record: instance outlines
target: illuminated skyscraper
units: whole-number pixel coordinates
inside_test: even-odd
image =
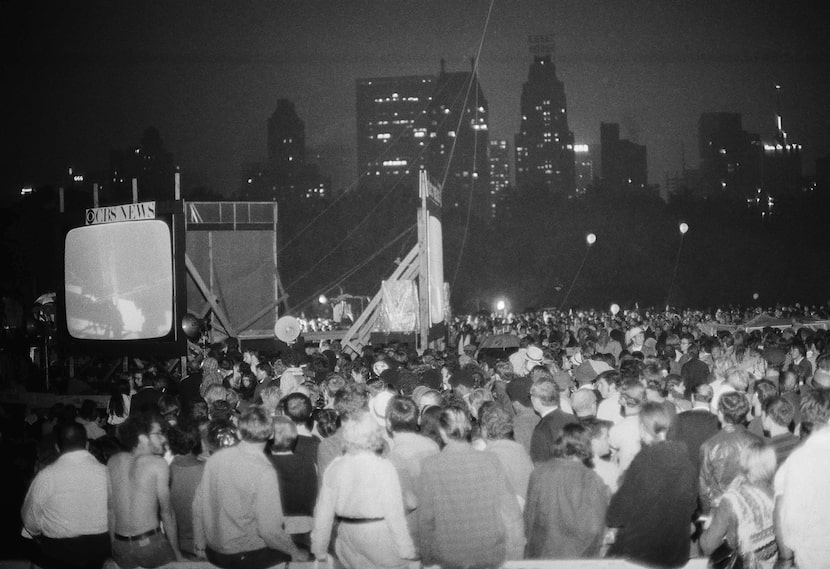
[[[475,72],[446,72],[442,60],[441,71],[437,78],[434,93],[423,124],[429,137],[426,165],[427,170],[432,177],[443,182],[443,205],[445,209],[460,208],[464,210],[472,203],[472,211],[479,216],[488,216],[489,172],[488,150],[489,144],[489,119],[488,104]]]
[[[508,141],[503,139],[497,139],[495,140],[490,140],[489,169],[490,176],[489,183],[489,199],[490,217],[495,217],[497,213],[499,203],[503,197],[505,191],[510,185],[510,175],[509,152]]]
[[[414,177],[423,158],[428,136],[425,127],[415,128],[416,119],[422,118],[430,102],[435,84],[435,76],[403,76],[394,77],[358,79],[356,84],[358,176],[363,176],[362,185],[374,188],[391,188],[407,175]]]
[[[286,99],[279,99],[276,109],[268,121],[268,166],[277,183],[282,184],[294,179],[301,172],[305,162],[305,127],[303,122],[299,117],[296,112],[294,103]]]
[[[575,189],[574,154],[574,136],[568,126],[564,85],[556,76],[555,66],[550,55],[535,56],[530,68],[528,79],[523,86],[521,100],[521,131],[515,136],[516,176],[518,188],[544,187],[559,195],[572,195]]]

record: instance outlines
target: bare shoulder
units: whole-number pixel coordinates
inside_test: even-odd
[[[145,472],[160,473],[168,474],[168,465],[163,457],[155,455],[144,455],[137,458],[136,463],[137,468]]]

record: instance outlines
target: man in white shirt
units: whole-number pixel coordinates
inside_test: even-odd
[[[802,401],[802,422],[811,422],[813,430],[801,446],[795,450],[778,470],[774,481],[775,503],[775,531],[779,549],[778,567],[792,567],[794,562],[799,569],[827,569],[830,558],[830,515],[830,493],[825,490],[830,471],[830,390],[816,389],[805,394]]]
[[[41,567],[48,569],[55,567],[100,567],[110,555],[110,539],[108,531],[108,476],[106,467],[87,451],[87,437],[85,428],[77,423],[70,423],[60,428],[57,439],[57,444],[60,455],[56,461],[39,472],[33,481],[25,498],[21,513],[24,527],[34,538],[39,546],[38,554],[43,556],[33,560]]]
[[[639,381],[630,380],[623,386],[621,398],[624,408],[624,419],[612,427],[609,432],[609,442],[620,470],[621,474],[625,472],[641,448],[639,412],[646,400],[645,388]]]

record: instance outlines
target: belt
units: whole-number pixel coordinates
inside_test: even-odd
[[[386,518],[381,517],[375,518],[356,518],[340,516],[337,516],[337,521],[341,523],[354,524],[362,524],[382,521]]]
[[[156,534],[161,532],[161,527],[157,527],[141,534],[130,536],[126,536],[115,533],[113,537],[117,540],[130,542],[137,541],[150,537]]]

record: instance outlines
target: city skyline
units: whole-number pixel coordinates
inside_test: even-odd
[[[48,177],[70,165],[87,170],[106,169],[110,150],[134,144],[146,127],[155,126],[183,170],[185,186],[204,185],[229,196],[239,188],[242,163],[265,159],[266,123],[280,98],[292,100],[305,124],[309,154],[324,155],[323,172],[333,177],[335,191],[350,185],[356,178],[355,84],[362,77],[437,74],[442,58],[451,72],[467,71],[483,37],[489,2],[389,3],[358,1],[341,10],[335,2],[214,4],[210,12],[192,2],[156,6],[128,2],[114,7],[94,5],[83,13],[65,5],[48,12],[21,6],[16,26],[7,37],[18,82],[10,132],[16,144],[2,182],[4,196],[22,184],[48,182]],[[521,88],[533,55],[528,51],[528,35],[551,34],[556,44],[553,59],[568,100],[568,119],[578,144],[599,144],[600,122],[619,122],[622,136],[648,148],[648,182],[655,183],[680,170],[684,154],[686,167],[697,167],[697,121],[703,112],[735,112],[743,114],[745,129],[772,140],[776,107],[775,83],[781,84],[784,125],[792,140],[804,146],[804,173],[813,174],[816,158],[828,155],[830,108],[826,102],[828,48],[817,21],[805,7],[782,7],[773,2],[735,2],[725,6],[709,1],[688,5],[593,3],[494,2],[479,58],[479,79],[490,106],[490,137],[511,140],[519,130]]]

